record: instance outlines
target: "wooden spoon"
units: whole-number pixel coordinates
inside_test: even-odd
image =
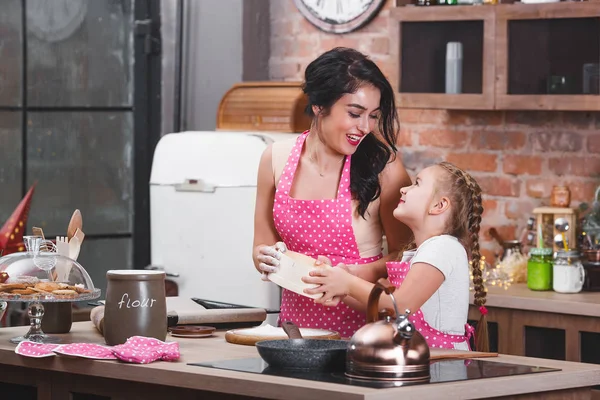
[[[34,236],[41,236],[43,241],[44,239],[45,241],[45,236],[43,232],[43,229],[38,227],[32,227],[32,232]],[[41,243],[43,244],[40,247],[40,251],[46,252],[48,249],[47,245],[45,243]]]
[[[81,245],[85,236],[85,235],[81,230],[77,229],[75,234],[71,239],[69,242],[69,257],[74,260],[77,260],[78,257],[80,252]]]
[[[431,348],[430,361],[435,361],[453,359],[470,359],[477,358],[498,357],[498,353],[494,352],[488,352],[466,351],[455,350],[447,349],[435,349]]]
[[[34,236],[41,236],[44,241],[45,239],[45,235],[44,237],[43,229],[38,227],[32,227],[32,232]]]
[[[79,209],[76,209],[73,214],[69,223],[67,230],[67,237],[69,241],[73,236],[74,236],[77,229],[82,229],[82,217],[81,213]]]

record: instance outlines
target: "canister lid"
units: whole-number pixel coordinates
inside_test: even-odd
[[[541,256],[548,256],[552,255],[553,252],[551,248],[531,248],[530,251],[530,255]]]
[[[555,256],[557,258],[578,258],[580,257],[580,253],[578,251],[574,250],[564,251],[565,250],[561,250],[557,252]]]
[[[157,280],[164,279],[166,275],[164,271],[158,270],[139,270],[131,269],[129,270],[126,269],[122,270],[111,270],[107,271],[106,275],[107,279],[114,280]]]

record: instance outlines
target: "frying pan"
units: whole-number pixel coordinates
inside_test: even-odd
[[[315,371],[345,371],[346,352],[349,342],[345,340],[307,339],[303,339],[299,329],[296,325],[289,321],[283,323],[282,327],[288,335],[289,339],[277,340],[266,340],[257,342],[256,347],[261,358],[268,363],[270,368],[277,369],[312,370]]]

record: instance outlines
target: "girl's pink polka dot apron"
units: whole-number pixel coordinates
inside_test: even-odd
[[[469,341],[474,332],[474,328],[465,323],[465,335],[458,335],[446,334],[435,329],[428,324],[425,320],[422,312],[420,309],[408,317],[415,327],[424,337],[429,347],[434,348],[454,349],[454,344],[466,342],[470,351],[471,349]],[[386,265],[388,273],[388,280],[396,287],[400,287],[404,280],[410,269],[410,265],[407,260],[402,262],[387,262]]]
[[[361,259],[352,227],[352,208],[350,186],[350,176],[351,156],[346,156],[336,198],[324,200],[303,200],[293,199],[289,195],[302,150],[308,131],[298,137],[284,168],[275,194],[273,215],[276,229],[289,250],[302,253],[316,258],[320,255],[328,257],[334,266],[340,263],[349,264],[364,264],[379,260],[382,256]],[[331,330],[337,332],[343,337],[350,337],[366,323],[366,315],[350,308],[341,302],[337,307],[332,307],[315,304],[314,300],[283,289],[279,321],[293,321],[297,326]]]

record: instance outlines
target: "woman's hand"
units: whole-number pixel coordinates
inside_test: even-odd
[[[265,281],[269,281],[268,275],[269,273],[276,272],[279,266],[279,261],[281,258],[281,254],[287,250],[285,243],[281,242],[277,242],[275,245],[269,246],[263,245],[259,246],[257,250],[258,252],[257,259],[259,262],[258,269],[262,272],[261,279]]]
[[[334,268],[327,266],[310,271],[310,276],[302,278],[303,282],[311,284],[318,284],[319,286],[313,289],[305,289],[304,292],[308,294],[316,294],[323,293],[322,297],[315,300],[315,303],[330,306],[337,306],[341,300],[349,294],[350,290],[350,283],[353,277],[347,270],[345,264],[339,264]],[[319,257],[320,261],[323,259]]]

